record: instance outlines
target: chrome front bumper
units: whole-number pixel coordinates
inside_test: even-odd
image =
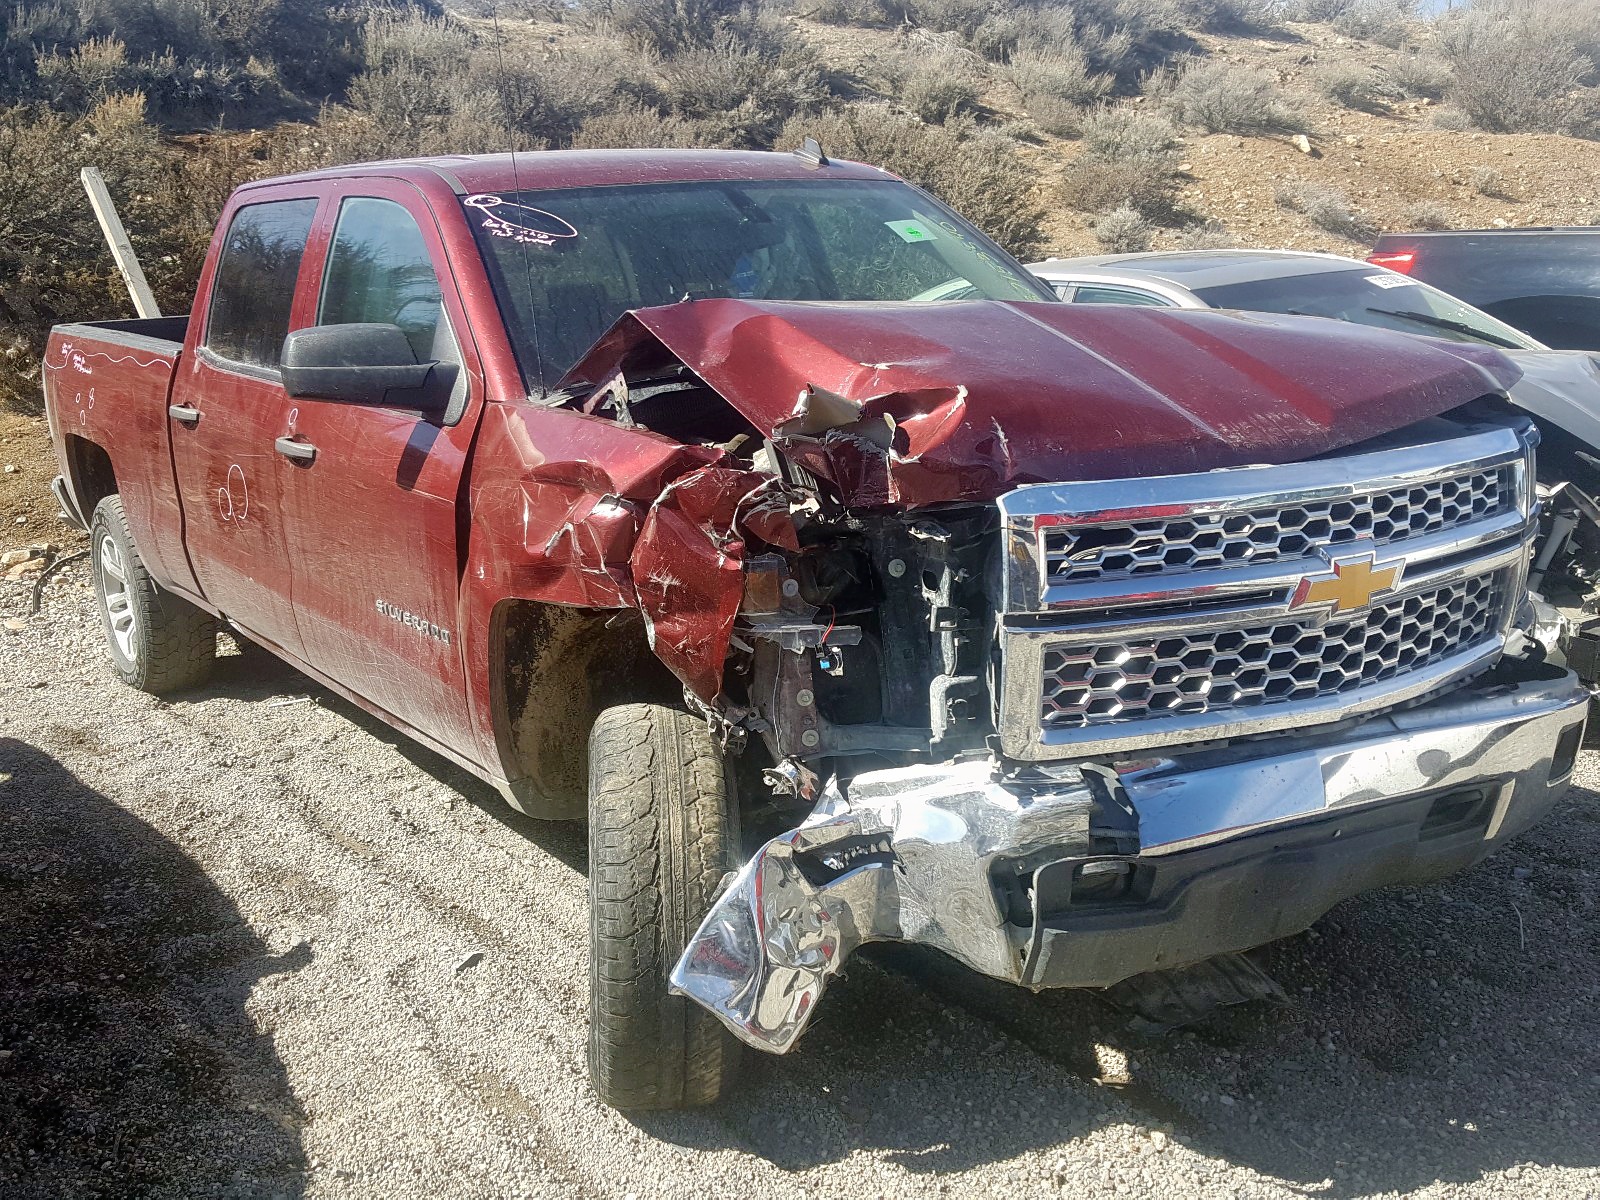
[[[1545,668],[1541,679],[1514,664],[1426,706],[1294,735],[1101,767],[1036,768],[997,779],[991,760],[879,770],[830,788],[803,825],[763,845],[721,895],[671,973],[673,990],[703,1004],[749,1045],[781,1054],[802,1034],[828,982],[858,946],[877,939],[916,942],[941,950],[983,974],[1029,986],[1108,986],[1123,978],[1257,945],[1304,928],[1339,900],[1377,886],[1423,881],[1466,867],[1537,820],[1562,791],[1582,735],[1589,696],[1572,674]]]

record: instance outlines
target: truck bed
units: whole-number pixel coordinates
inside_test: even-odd
[[[99,499],[113,490],[121,495],[132,531],[148,566],[161,582],[193,585],[181,544],[182,516],[172,474],[168,409],[170,390],[188,326],[188,315],[67,324],[52,329],[44,361],[43,386],[46,410],[63,480],[63,505],[87,524]]]

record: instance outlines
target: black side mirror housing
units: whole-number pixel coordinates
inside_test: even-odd
[[[294,399],[321,399],[363,405],[401,408],[436,415],[446,412],[459,367],[437,360],[419,363],[408,339],[398,325],[382,323],[352,323],[304,328],[290,332],[285,339],[280,360],[280,375],[287,394]]]

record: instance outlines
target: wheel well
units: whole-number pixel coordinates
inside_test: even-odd
[[[79,436],[69,435],[64,439],[72,485],[80,502],[82,515],[86,521],[92,519],[94,510],[101,500],[117,493],[118,489],[112,462],[107,452],[99,445]]]
[[[614,704],[632,701],[672,701],[682,695],[682,687],[650,650],[639,614],[630,610],[589,610],[512,599],[495,607],[491,629],[491,692],[495,735],[514,805],[529,815],[549,819],[583,819],[587,810],[587,755],[590,728],[601,710]]]

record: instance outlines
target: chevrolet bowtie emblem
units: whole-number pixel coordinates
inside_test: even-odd
[[[1398,581],[1401,569],[1400,563],[1374,571],[1371,556],[1361,559],[1333,560],[1331,576],[1308,576],[1301,579],[1290,603],[1290,609],[1331,602],[1335,613],[1368,607],[1375,594],[1392,589]]]

